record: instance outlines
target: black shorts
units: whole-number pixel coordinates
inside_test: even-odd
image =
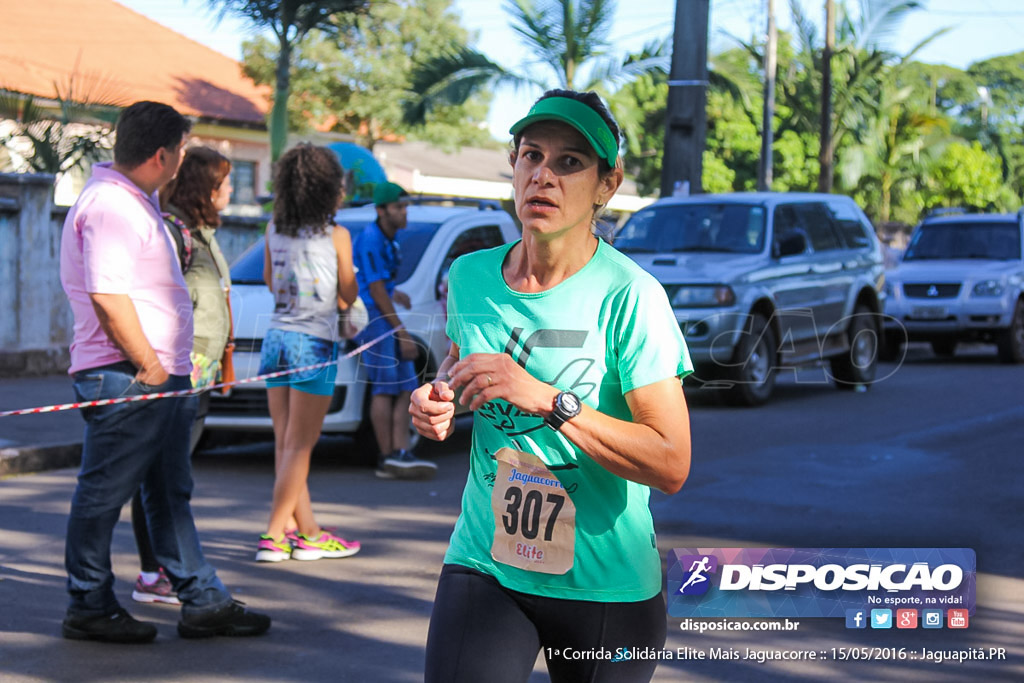
[[[611,682],[628,683],[651,680],[658,660],[615,655],[650,648],[660,651],[666,642],[667,615],[663,594],[641,602],[599,602],[542,597],[510,590],[500,585],[494,577],[460,565],[445,565],[441,572],[431,618],[426,651],[426,683],[523,683],[529,678],[541,648],[553,683]]]

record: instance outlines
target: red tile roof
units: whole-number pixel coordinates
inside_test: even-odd
[[[54,82],[65,88],[71,74],[76,73],[76,92],[102,94],[122,105],[143,99],[168,103],[185,114],[242,123],[263,123],[269,107],[267,88],[259,87],[241,73],[240,63],[110,0],[31,0],[3,3],[0,21],[0,88],[45,97],[54,97]],[[197,21],[208,20],[203,3],[194,3]]]

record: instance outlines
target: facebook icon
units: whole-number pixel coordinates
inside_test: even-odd
[[[862,629],[867,627],[866,611],[863,609],[846,609],[846,628]]]

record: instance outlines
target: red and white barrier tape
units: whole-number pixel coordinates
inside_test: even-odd
[[[204,387],[167,392],[160,392],[135,396],[114,398],[5,411],[0,411],[0,418],[5,417],[47,413],[158,399],[193,395],[226,387],[266,380],[298,372],[324,368],[355,356],[396,332],[398,328],[394,328],[362,345],[333,361],[329,361],[293,369],[264,374],[227,383],[221,383]]]

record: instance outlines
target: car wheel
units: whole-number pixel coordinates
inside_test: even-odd
[[[997,341],[1000,361],[1004,363],[1019,363],[1024,362],[1024,300],[1018,300],[1015,307],[1014,314],[1009,327],[1001,333]]]
[[[936,356],[944,358],[952,358],[955,354],[958,343],[954,340],[942,339],[944,340],[935,340],[930,343],[933,352]]]
[[[733,358],[733,367],[729,369],[728,378],[732,383],[724,397],[727,404],[737,406],[754,406],[763,404],[769,399],[773,391],[775,380],[777,344],[776,336],[763,315],[753,314],[750,328],[742,333]]]
[[[878,322],[876,315],[866,306],[862,305],[856,307],[847,332],[849,347],[843,355],[833,358],[830,363],[832,375],[837,387],[842,390],[852,390],[859,386],[870,386],[876,376],[879,343]]]

